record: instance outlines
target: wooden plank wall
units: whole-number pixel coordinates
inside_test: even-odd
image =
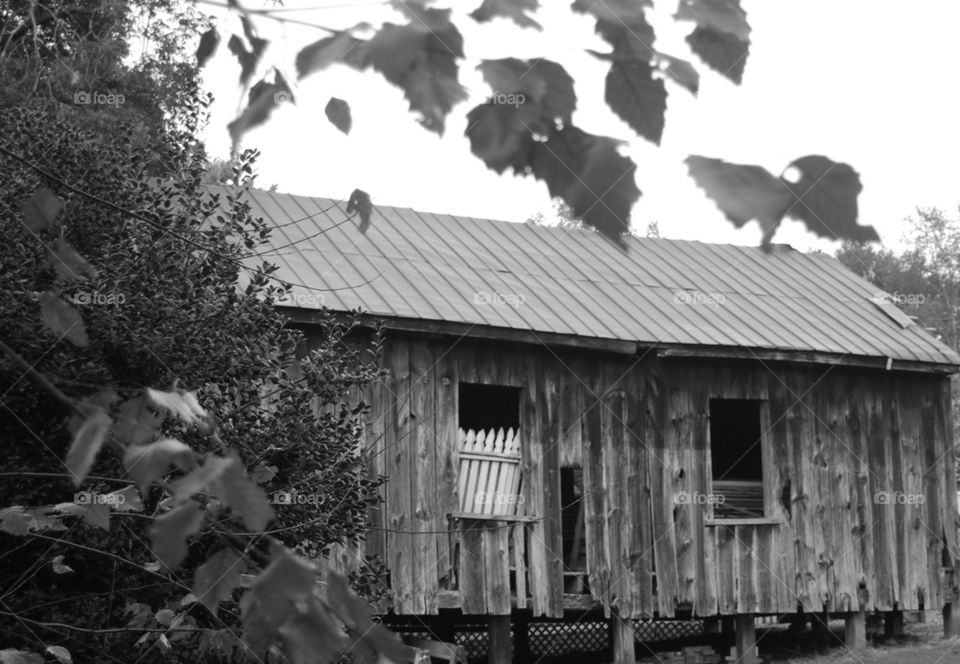
[[[469,341],[393,336],[388,341],[384,363],[391,375],[367,394],[373,406],[366,434],[377,453],[372,471],[390,475],[376,522],[384,529],[367,538],[366,553],[381,553],[390,570],[395,612],[403,614],[436,613],[441,592],[459,590],[466,613],[502,613],[510,610],[510,554],[525,548],[528,570],[516,584],[526,595],[512,600],[539,615],[558,617],[563,613],[563,573],[559,470],[566,465],[583,467],[588,580],[594,599],[625,617],[674,616],[681,605],[700,615],[794,612],[799,604],[810,610],[902,609],[939,608],[943,600],[940,580],[944,542],[949,542],[947,560],[958,560],[948,380],[937,377],[825,367],[635,358]],[[522,528],[472,526],[466,535],[448,534],[447,514],[457,511],[457,385],[459,381],[520,387],[524,513],[537,519]],[[773,524],[746,525],[708,524],[706,506],[674,497],[709,492],[709,399],[746,398],[763,400],[765,492]],[[877,494],[924,496],[923,504],[884,504]]]

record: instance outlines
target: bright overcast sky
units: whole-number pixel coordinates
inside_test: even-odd
[[[296,104],[279,107],[268,124],[246,135],[243,146],[260,149],[258,186],[277,185],[282,192],[346,199],[355,187],[368,191],[376,204],[515,221],[552,210],[544,183],[528,178],[494,174],[471,154],[464,133],[467,111],[491,93],[474,67],[480,59],[545,57],[560,63],[574,76],[579,101],[573,122],[584,130],[629,141],[627,150],[639,167],[635,179],[643,194],[632,211],[632,226],[642,234],[648,222],[656,219],[663,237],[756,245],[761,234],[755,222],[737,232],[694,185],[681,161],[691,153],[735,162],[759,164],[778,174],[796,157],[817,153],[850,164],[861,174],[860,222],[874,225],[887,245],[899,243],[905,218],[918,206],[938,206],[953,214],[960,203],[960,90],[958,82],[960,4],[943,0],[914,0],[908,3],[868,0],[741,0],[754,33],[742,86],[736,86],[704,67],[689,52],[683,39],[692,26],[671,20],[676,1],[658,2],[653,21],[660,51],[692,60],[702,72],[698,98],[670,82],[665,132],[660,149],[638,137],[607,109],[603,101],[604,64],[582,49],[610,50],[593,32],[593,19],[570,11],[570,0],[544,0],[537,16],[545,31],[523,30],[504,20],[479,25],[466,16],[481,0],[436,1],[433,6],[455,8],[454,21],[464,36],[467,59],[461,63],[460,79],[472,96],[452,111],[442,139],[420,127],[400,92],[374,71],[358,72],[339,65],[298,82]],[[228,156],[227,124],[237,111],[239,67],[223,44],[204,74],[207,88],[217,97],[206,141],[213,156]],[[366,0],[286,0],[285,8],[314,8],[283,15],[338,29],[361,22],[404,21],[392,9]],[[273,44],[266,60],[281,62],[294,80],[293,59],[301,47],[326,35],[315,29],[258,20],[258,28]],[[327,122],[323,109],[330,95],[348,100],[353,112],[353,131],[346,137]],[[773,240],[804,249],[834,249],[836,243],[816,242],[798,223],[786,222]],[[221,18],[220,31],[240,31],[237,19]]]

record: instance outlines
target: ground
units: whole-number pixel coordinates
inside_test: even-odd
[[[927,622],[905,625],[905,636],[897,638],[884,638],[881,631],[868,630],[869,647],[856,652],[847,651],[841,644],[843,637],[843,622],[831,622],[831,630],[836,637],[827,652],[818,654],[808,632],[797,641],[789,640],[779,627],[762,640],[767,642],[766,649],[761,641],[761,653],[765,662],[781,664],[953,664],[960,661],[960,638],[943,639],[939,615],[927,613]]]

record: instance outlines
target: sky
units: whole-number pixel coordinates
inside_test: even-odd
[[[702,74],[697,97],[669,81],[666,126],[660,148],[635,135],[603,103],[604,64],[584,50],[610,50],[594,32],[593,19],[570,11],[570,0],[543,0],[536,16],[544,31],[520,28],[503,19],[480,25],[467,16],[481,0],[437,0],[432,6],[454,8],[453,20],[464,36],[466,59],[461,61],[460,78],[471,98],[453,108],[443,138],[420,127],[401,92],[373,71],[356,72],[341,64],[297,82],[296,105],[281,105],[266,125],[245,135],[242,147],[259,148],[258,185],[289,193],[346,199],[355,187],[369,192],[375,204],[411,207],[427,211],[522,222],[538,212],[551,216],[551,203],[544,184],[533,179],[492,173],[470,151],[464,133],[467,111],[492,93],[475,68],[480,59],[543,57],[561,63],[574,78],[579,102],[573,122],[586,131],[625,140],[625,152],[637,163],[636,182],[643,194],[631,212],[631,226],[643,235],[648,223],[656,220],[662,237],[757,245],[761,233],[755,221],[737,231],[687,176],[683,158],[695,154],[762,166],[777,174],[798,157],[816,153],[851,165],[861,174],[860,223],[875,226],[886,246],[903,246],[906,218],[918,207],[936,206],[954,215],[960,202],[960,87],[958,83],[960,3],[932,0],[893,3],[888,0],[741,0],[754,32],[742,85],[735,85],[701,64],[682,40],[693,25],[672,20],[677,2],[657,2],[649,17],[657,32],[657,50],[692,61]],[[205,140],[213,157],[230,154],[226,124],[236,115],[241,96],[238,64],[223,46],[204,72],[205,87],[216,96]],[[382,2],[335,0],[286,0],[284,16],[340,30],[361,22],[405,21]],[[298,50],[327,34],[315,28],[257,20],[259,33],[272,41],[265,62],[278,65],[295,81],[293,62]],[[804,250],[834,251],[839,243],[816,239],[799,223],[785,220],[773,241]],[[327,121],[323,109],[331,95],[349,101],[354,119],[351,134],[345,137]],[[199,7],[218,17],[220,33],[239,32],[239,20],[205,4]]]

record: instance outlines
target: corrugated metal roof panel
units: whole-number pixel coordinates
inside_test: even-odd
[[[627,253],[596,233],[428,213],[385,206],[375,207],[369,229],[362,235],[355,220],[347,220],[343,201],[254,191],[248,196],[254,213],[277,228],[261,258],[279,265],[278,277],[295,284],[292,305],[305,308],[362,309],[374,315],[451,322],[651,344],[727,346],[782,351],[808,351],[960,365],[960,356],[914,324],[904,328],[870,300],[879,290],[824,254],[803,254],[781,245],[766,253],[759,248],[629,237]]]

